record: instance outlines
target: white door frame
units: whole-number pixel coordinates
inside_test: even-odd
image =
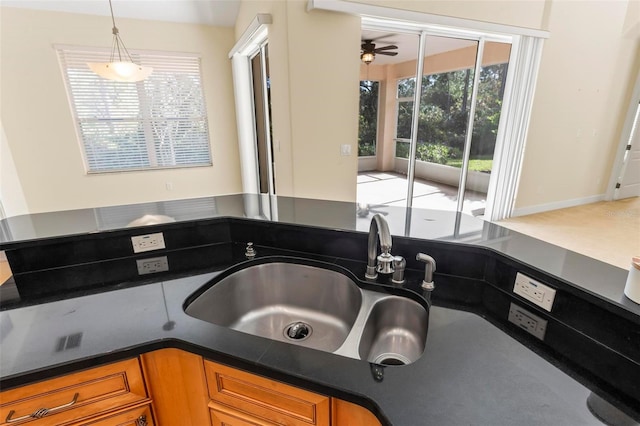
[[[605,196],[605,200],[610,201],[616,199],[616,187],[624,173],[625,169],[625,155],[627,151],[627,145],[628,145],[634,129],[634,123],[640,100],[640,72],[636,77],[635,86],[627,110],[627,114],[623,126],[617,150],[616,156],[607,188]]]
[[[229,53],[229,57],[232,61],[232,68],[236,109],[236,115],[241,172],[243,193],[254,194],[259,193],[258,159],[257,159],[255,115],[253,103],[253,83],[251,69],[251,58],[259,51],[266,41],[268,36],[267,26],[273,22],[270,14],[258,14],[251,23]]]

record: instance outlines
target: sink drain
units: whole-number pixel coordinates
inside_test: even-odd
[[[284,330],[284,335],[287,339],[297,341],[301,341],[307,339],[312,333],[312,329],[310,325],[303,322],[299,321],[289,324]]]
[[[372,362],[376,364],[393,366],[394,365],[404,365],[412,363],[409,359],[399,354],[393,353],[385,353],[377,356]]]

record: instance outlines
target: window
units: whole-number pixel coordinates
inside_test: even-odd
[[[423,76],[418,128],[416,160],[442,164],[461,168],[466,133],[474,70],[470,68],[460,70]],[[471,170],[490,172],[495,148],[497,131],[501,110],[507,67],[506,63],[482,67],[479,81],[478,98],[475,116],[471,149]],[[398,80],[397,102],[396,158],[408,158],[412,119],[415,77]]]
[[[359,127],[358,150],[358,156],[376,156],[376,148],[378,117],[379,81],[364,80],[360,82],[360,104]]]
[[[412,127],[413,108],[415,88],[415,78],[398,79],[396,96],[397,100],[396,142],[396,157],[401,158],[409,158],[409,149]]]
[[[86,168],[89,173],[179,167],[207,166],[212,164],[211,159],[206,110],[201,81],[200,58],[193,55],[130,52],[135,62],[153,67],[153,74],[144,81],[135,83],[110,81],[96,75],[87,67],[87,62],[108,62],[110,54],[102,50],[79,48],[59,47],[58,52],[75,122],[83,151]]]

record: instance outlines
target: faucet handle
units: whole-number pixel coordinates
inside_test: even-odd
[[[436,269],[436,263],[434,259],[430,256],[419,252],[416,256],[416,260],[420,261],[425,263],[425,277],[422,282],[421,287],[425,290],[430,291],[434,290],[435,286],[433,280],[433,274]]]
[[[406,267],[406,260],[401,256],[393,256],[393,266],[394,270],[392,278],[392,283],[397,284],[404,284],[405,280],[404,278],[404,274]]]
[[[388,252],[384,252],[377,257],[378,265],[377,263],[376,272],[384,274],[393,274],[394,270],[393,266],[394,256]]]

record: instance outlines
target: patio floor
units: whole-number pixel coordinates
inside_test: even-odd
[[[407,201],[407,176],[391,172],[368,171],[359,173],[357,179],[357,202],[378,205],[405,206]],[[439,183],[416,178],[413,193],[413,207],[430,209],[455,211],[457,204],[457,187],[450,186]],[[478,216],[486,205],[486,194],[472,191],[466,191],[463,212]]]

